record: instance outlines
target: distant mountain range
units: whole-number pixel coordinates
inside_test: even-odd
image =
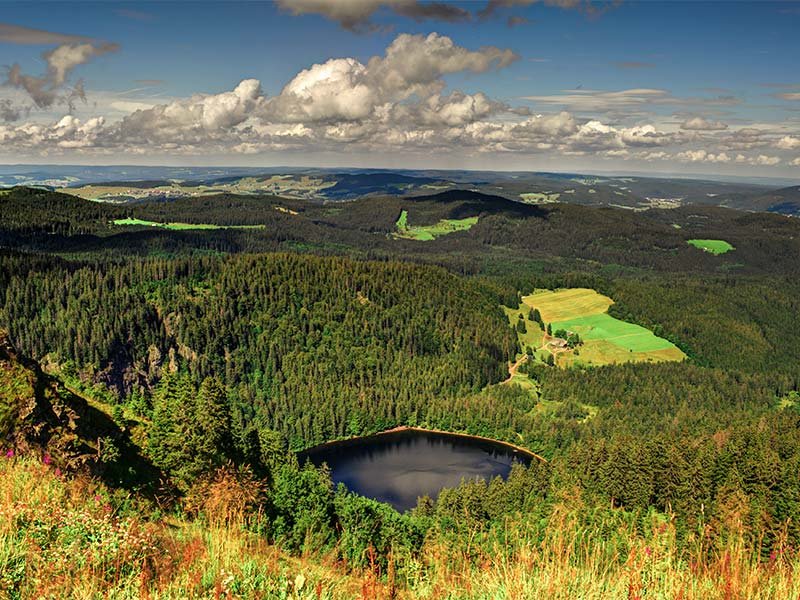
[[[528,204],[544,204],[563,202],[594,206],[612,206],[634,210],[646,210],[652,208],[674,208],[688,204],[722,206],[743,210],[772,212],[792,216],[800,216],[800,186],[784,187],[782,181],[773,184],[659,177],[590,175],[575,173],[548,173],[411,170],[227,167],[175,167],[18,165],[0,167],[0,187],[25,186],[61,190],[87,199],[118,203],[171,199],[224,193],[251,195],[270,194],[309,200],[350,200],[369,195],[417,196],[452,190],[467,190],[493,195]]]

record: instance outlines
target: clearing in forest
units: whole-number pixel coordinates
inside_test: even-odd
[[[145,226],[162,228],[172,230],[203,230],[226,229],[263,229],[265,225],[238,225],[230,226],[211,224],[205,224],[183,223],[178,222],[162,223],[134,218],[126,218],[113,220],[113,224],[119,226]]]
[[[505,309],[511,324],[516,328],[523,351],[529,348],[538,360],[547,360],[551,354],[557,366],[595,366],[625,362],[645,362],[680,361],[685,359],[685,354],[668,340],[659,337],[644,327],[617,319],[606,313],[614,301],[592,289],[576,288],[551,291],[537,291],[523,298],[518,309]],[[578,335],[582,343],[572,349],[563,345],[559,339],[546,335],[538,323],[530,319],[533,309],[538,310],[545,328],[549,325],[553,333],[562,330]],[[524,327],[517,324],[523,314]]]
[[[687,243],[695,247],[716,255],[720,255],[735,249],[735,247],[728,242],[723,240],[707,239],[692,239],[687,241]]]
[[[464,231],[468,230],[478,222],[478,216],[461,219],[443,219],[434,225],[422,226],[408,226],[408,212],[403,209],[396,223],[397,232],[393,235],[396,238],[411,239],[421,241],[430,241],[442,236],[459,231]]]

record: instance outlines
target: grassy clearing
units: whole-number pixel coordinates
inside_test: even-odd
[[[613,302],[610,298],[602,295],[591,289],[581,288],[573,288],[563,290],[553,291],[549,290],[537,291],[521,299],[528,309],[534,308],[538,309],[545,323],[552,323],[606,312]]]
[[[684,353],[668,340],[658,337],[646,328],[619,320],[606,313],[613,301],[592,289],[576,288],[554,291],[537,291],[523,298],[518,310],[505,309],[513,327],[520,312],[526,315],[526,333],[517,332],[522,347],[529,345],[536,350],[535,355],[539,360],[547,359],[547,344],[543,333],[537,324],[527,320],[527,314],[533,308],[538,309],[544,322],[550,325],[553,331],[561,329],[577,333],[584,343],[573,350],[555,352],[555,361],[558,366],[593,366],[629,362],[646,362],[679,361],[686,359]]]
[[[664,350],[674,346],[665,339],[656,337],[651,331],[643,327],[616,319],[607,314],[603,313],[552,323],[553,330],[562,329],[576,332],[585,340],[605,340],[633,352],[648,352],[658,350]]]
[[[534,350],[542,346],[544,333],[537,323],[529,319],[530,308],[524,304],[520,304],[518,308],[514,309],[507,307],[502,307],[508,318],[511,326],[516,328],[521,313],[526,329],[524,333],[517,330],[517,334],[523,353],[528,346]]]
[[[243,225],[227,226],[212,224],[200,224],[175,222],[167,223],[162,223],[134,218],[126,218],[113,220],[113,224],[117,226],[139,226],[156,227],[171,230],[206,230],[229,229],[263,229],[265,225]]]
[[[735,249],[735,247],[726,241],[722,240],[706,239],[692,239],[687,241],[687,243],[695,247],[716,255],[720,255],[726,253]]]
[[[406,231],[408,228],[407,220],[408,216],[408,212],[406,210],[402,210],[400,216],[397,221],[396,224],[398,231]]]
[[[468,230],[478,222],[478,217],[472,217],[461,219],[443,219],[434,225],[424,226],[408,226],[408,214],[406,210],[402,210],[399,218],[396,223],[397,230],[393,237],[405,239],[411,239],[419,241],[430,241],[442,236],[450,234],[455,232]]]

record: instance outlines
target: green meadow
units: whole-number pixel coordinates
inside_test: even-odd
[[[126,218],[113,220],[113,224],[119,226],[145,226],[162,228],[170,230],[205,230],[228,229],[263,229],[265,225],[243,225],[227,226],[212,224],[206,224],[184,223],[178,222],[162,223],[134,218]]]
[[[608,314],[608,308],[613,304],[613,300],[587,287],[557,290],[539,290],[528,296],[523,297],[519,310],[505,309],[510,322],[514,326],[519,314],[527,315],[531,309],[536,308],[540,313],[544,322],[550,325],[553,331],[561,329],[577,333],[584,342],[574,350],[564,351],[550,351],[543,333],[537,324],[525,318],[526,329],[524,333],[518,331],[518,338],[523,348],[530,346],[538,358],[542,356],[540,351],[554,353],[557,366],[595,366],[627,362],[682,361],[685,357],[684,353],[668,340],[659,337],[644,327],[617,319]]]
[[[393,237],[405,239],[411,239],[421,241],[430,241],[442,236],[459,231],[463,231],[468,230],[478,222],[478,217],[470,217],[462,219],[443,219],[434,225],[422,226],[408,226],[408,212],[403,209],[396,223],[397,230]]]
[[[735,249],[733,245],[724,240],[706,239],[692,239],[687,241],[687,243],[697,248],[716,255],[720,255]]]

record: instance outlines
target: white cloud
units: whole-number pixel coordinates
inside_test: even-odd
[[[751,156],[750,157],[740,154],[735,157],[735,162],[741,164],[748,164],[756,166],[774,166],[781,163],[782,161],[780,157],[763,155]]]
[[[681,124],[680,129],[696,131],[713,131],[724,130],[728,128],[728,125],[719,121],[710,121],[700,117],[694,117],[686,120]]]
[[[782,161],[779,157],[773,156],[768,156],[763,154],[759,155],[751,160],[751,164],[762,166],[773,166],[778,164]]]
[[[786,150],[792,150],[800,148],[800,137],[792,136],[782,136],[775,144],[775,147],[779,149]]]
[[[269,100],[269,118],[291,122],[357,120],[375,116],[379,109],[388,110],[395,104],[412,96],[428,99],[441,93],[445,86],[444,75],[460,72],[480,73],[506,67],[519,58],[514,52],[493,47],[484,47],[474,52],[454,44],[450,38],[433,33],[427,36],[402,34],[397,37],[386,50],[385,55],[371,58],[366,65],[353,58],[332,59],[303,70],[286,85],[278,97]],[[476,95],[468,102],[485,102],[485,95],[480,98]],[[458,101],[467,102],[462,95]]]
[[[680,161],[685,162],[697,162],[720,163],[728,163],[732,160],[730,156],[724,152],[714,154],[702,149],[698,150],[690,150],[678,153],[675,158]]]
[[[275,151],[375,155],[391,152],[430,156],[436,154],[478,157],[494,153],[559,157],[592,156],[612,160],[675,161],[700,165],[737,163],[762,167],[790,162],[786,157],[747,153],[758,148],[796,149],[797,136],[787,134],[788,129],[770,129],[768,124],[728,131],[723,124],[688,115],[680,128],[668,119],[649,120],[643,107],[650,101],[665,103],[675,100],[667,91],[647,88],[601,93],[576,91],[573,95],[580,106],[579,112],[559,109],[533,114],[529,107],[510,106],[481,92],[447,89],[446,77],[455,73],[481,73],[504,68],[519,58],[512,51],[496,47],[466,48],[441,35],[402,35],[398,35],[382,54],[363,61],[350,57],[334,58],[299,71],[274,95],[265,94],[258,79],[244,79],[232,90],[164,101],[152,96],[130,96],[100,92],[103,118],[82,109],[79,115],[29,123],[0,125],[0,145],[10,155],[167,154],[171,156],[253,155]],[[78,46],[52,54],[52,81],[67,80],[72,67],[91,58],[92,51]],[[629,116],[579,114],[592,107],[619,110]],[[0,101],[0,109],[15,117],[15,103]],[[554,108],[561,100],[542,103]]]
[[[800,157],[793,159],[790,164],[793,166],[800,166]]]

